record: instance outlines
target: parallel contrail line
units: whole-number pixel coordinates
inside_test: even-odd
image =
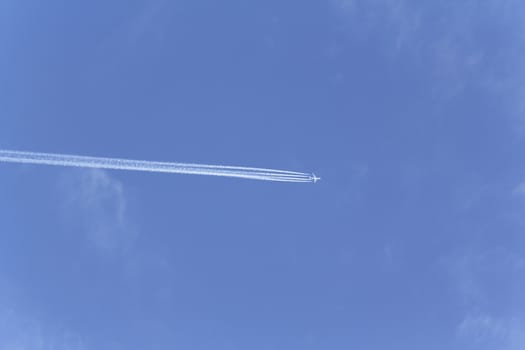
[[[159,162],[113,158],[91,157],[85,156],[18,151],[6,150],[0,150],[0,162],[4,162],[34,164],[57,166],[122,170],[167,173],[202,175],[229,177],[267,181],[290,182],[315,182],[319,179],[312,174],[292,171],[262,168],[186,163]]]

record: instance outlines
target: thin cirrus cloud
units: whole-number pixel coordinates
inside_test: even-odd
[[[68,172],[64,182],[65,206],[66,216],[74,219],[70,225],[80,225],[80,227],[72,227],[72,229],[78,229],[82,231],[89,242],[93,244],[100,252],[112,254],[121,253],[132,246],[138,234],[138,230],[128,214],[128,200],[123,184],[103,170],[99,169],[88,169],[90,170],[74,171]]]
[[[369,40],[376,33],[381,33],[380,39],[390,39],[381,41],[384,51],[398,55],[408,55],[412,61],[427,69],[441,96],[454,97],[470,86],[476,86],[489,92],[501,94],[514,115],[525,111],[525,64],[522,58],[525,54],[525,26],[522,19],[525,15],[525,2],[513,0],[474,0],[455,2],[424,2],[401,0],[335,0],[335,7],[345,24],[346,32],[353,36]],[[491,37],[486,37],[487,30],[491,32]]]
[[[521,276],[523,271],[522,257],[505,249],[493,249],[485,251],[474,250],[460,256],[450,257],[445,264],[452,278],[452,283],[456,288],[460,308],[464,310],[464,317],[456,324],[456,332],[459,339],[470,345],[475,346],[480,349],[493,349],[516,350],[525,348],[525,320],[521,307],[525,301],[518,291],[523,289],[523,279],[516,276]],[[509,289],[493,288],[493,282],[496,276],[505,276],[506,280],[513,281]],[[501,300],[505,300],[514,306],[507,310],[496,311]]]
[[[16,297],[6,292],[9,288],[9,283],[0,275],[0,303],[0,349],[13,350],[83,350],[87,349],[85,342],[80,336],[62,327],[56,325],[52,325],[48,322],[43,322],[34,317],[29,311],[21,309],[18,305]]]
[[[506,319],[508,320],[497,319],[490,315],[486,314],[480,314],[475,316],[469,315],[464,318],[458,326],[457,330],[458,336],[467,341],[482,349],[521,350],[525,348],[525,326],[518,319]]]

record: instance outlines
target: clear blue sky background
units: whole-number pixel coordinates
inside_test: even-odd
[[[405,0],[223,1],[65,1],[5,0],[0,2],[0,148],[126,158],[267,167],[312,172],[324,178],[317,184],[286,184],[206,177],[84,170],[8,164],[0,164],[0,349],[89,349],[342,349],[491,349],[514,350],[525,349],[525,164],[522,157],[525,144],[525,5],[519,0],[418,1]]]

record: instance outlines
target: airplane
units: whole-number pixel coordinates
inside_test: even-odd
[[[314,182],[315,183],[320,180],[321,180],[321,177],[318,177],[314,174],[312,174],[312,178]]]

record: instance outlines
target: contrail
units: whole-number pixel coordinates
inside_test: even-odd
[[[290,182],[316,182],[320,179],[313,174],[290,171],[260,168],[215,165],[148,161],[111,158],[92,157],[71,155],[29,152],[6,150],[0,150],[0,162],[22,163],[74,167],[108,169],[152,172],[203,175],[229,177],[267,181]]]

